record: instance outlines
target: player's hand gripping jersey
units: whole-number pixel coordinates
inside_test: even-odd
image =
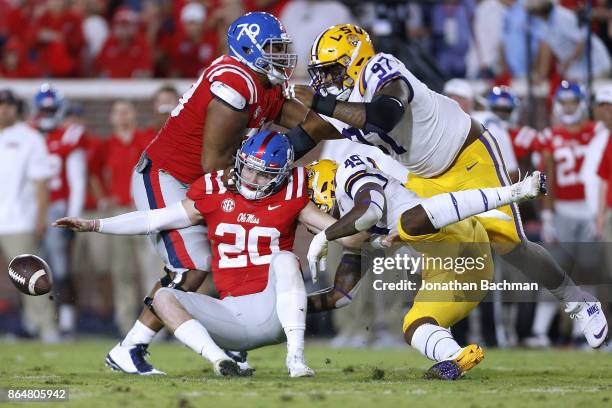
[[[305,168],[299,167],[294,169],[286,185],[278,192],[260,200],[248,200],[239,194],[228,191],[221,182],[222,172],[207,174],[193,183],[187,195],[189,199],[195,201],[195,205],[206,221],[213,254],[212,268],[214,281],[221,298],[228,296],[241,296],[259,292],[265,289],[267,283],[271,254],[284,250],[292,252],[298,215],[309,201],[306,189]]]
[[[409,171],[423,177],[432,177],[441,173],[449,167],[463,145],[469,132],[471,123],[469,116],[463,112],[455,101],[432,91],[409,71],[402,62],[390,54],[378,53],[370,59],[359,75],[358,83],[352,90],[347,102],[371,102],[377,91],[392,79],[399,79],[405,81],[411,90],[411,99],[401,120],[389,134],[379,133],[364,133],[364,131],[350,127],[334,118],[328,120],[347,138],[353,141],[375,146],[407,167]]]
[[[247,109],[249,113],[248,129],[257,129],[267,122],[275,119],[279,113],[283,103],[282,90],[280,86],[263,87],[261,81],[254,72],[232,56],[221,56],[208,67],[186,93],[181,97],[177,106],[171,113],[170,117],[146,151],[155,166],[164,170],[180,181],[190,184],[203,175],[201,161],[202,143],[208,104],[216,96],[233,108],[240,110]],[[246,130],[245,137],[251,132]]]

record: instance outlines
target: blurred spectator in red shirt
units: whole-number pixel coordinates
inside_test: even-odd
[[[107,159],[106,164],[109,176],[109,193],[114,205],[121,207],[132,207],[131,188],[131,180],[134,167],[137,163],[142,153],[151,140],[150,133],[137,130],[136,113],[134,105],[129,100],[119,100],[114,102],[111,111],[111,121],[114,133],[108,143]]]
[[[82,28],[82,19],[68,7],[68,0],[48,0],[46,9],[39,18],[34,21],[33,26],[29,33],[29,37],[32,45],[37,52],[36,57],[37,64],[44,70],[43,74],[56,77],[79,76],[82,72],[82,62],[85,43]]]
[[[11,37],[17,37],[24,40],[28,35],[33,22],[45,11],[45,4],[38,0],[27,0],[13,1],[9,0],[6,4],[7,7],[6,12],[6,34]]]
[[[111,35],[106,41],[96,60],[95,66],[97,71],[102,77],[115,78],[146,77],[150,77],[152,73],[152,60],[150,47],[144,36],[139,29],[139,15],[134,11],[127,8],[120,8],[114,15]]]
[[[2,42],[4,38],[8,36],[8,26],[9,22],[8,20],[8,16],[10,9],[10,5],[7,0],[0,0],[0,42]]]
[[[40,71],[27,59],[26,50],[23,43],[18,39],[13,37],[6,42],[3,48],[0,65],[0,77],[9,78],[34,78],[40,76]]]
[[[260,11],[267,12],[279,18],[285,7],[291,0],[245,0],[244,3],[245,8],[245,12]]]
[[[151,139],[155,137],[157,133],[164,125],[173,109],[178,105],[179,95],[177,89],[172,85],[168,84],[161,87],[156,91],[153,97],[153,111],[152,120],[149,127],[145,130],[149,135]]]
[[[168,77],[169,62],[165,51],[167,44],[171,42],[176,32],[176,22],[173,17],[173,9],[176,5],[177,1],[171,2],[160,2],[156,0],[145,0],[143,3],[143,9],[141,13],[141,18],[144,25],[144,29],[145,35],[150,44],[156,45],[153,50],[154,77]]]
[[[105,205],[104,201],[107,194],[104,179],[104,166],[106,161],[107,141],[98,136],[90,134],[88,130],[84,137],[84,142],[86,154],[87,170],[88,176],[85,201],[84,210],[104,209]],[[70,102],[67,107],[64,122],[66,126],[73,124],[77,124],[86,127],[88,127],[84,117],[84,110],[83,105],[77,102]]]
[[[179,29],[170,43],[166,51],[170,61],[169,71],[169,75],[173,77],[194,78],[218,56],[218,36],[215,30],[206,30],[205,25],[206,13],[206,9],[202,4],[196,3],[189,3],[182,9],[180,25]]]
[[[74,4],[74,9],[83,16],[83,23],[82,27],[86,43],[85,58],[85,73],[87,77],[93,70],[92,65],[109,35],[109,28],[107,20],[102,16],[105,14],[106,0],[82,0]]]

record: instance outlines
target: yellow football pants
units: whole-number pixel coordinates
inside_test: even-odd
[[[437,233],[428,235],[412,236],[403,231],[401,227],[401,222],[398,222],[398,230],[400,238],[424,254],[424,258],[447,259],[457,260],[461,258],[474,260],[480,263],[469,270],[462,271],[457,268],[448,269],[434,263],[422,269],[422,281],[427,283],[456,284],[472,284],[477,289],[429,290],[419,290],[414,300],[413,306],[404,318],[403,327],[404,333],[415,320],[426,317],[430,317],[436,320],[441,327],[450,327],[468,315],[486,295],[486,291],[480,290],[482,280],[492,280],[494,269],[489,240],[485,229],[474,217],[467,219],[443,228]]]
[[[406,187],[413,191],[421,197],[429,197],[438,194],[464,190],[505,186],[511,184],[498,144],[487,130],[481,136],[462,151],[455,161],[453,165],[442,174],[431,178],[423,178],[413,174],[409,175]],[[496,250],[501,253],[507,252],[513,248],[515,244],[525,239],[523,228],[518,209],[515,203],[498,209],[489,216],[482,216],[476,217],[484,227],[489,237],[491,243],[495,244]]]

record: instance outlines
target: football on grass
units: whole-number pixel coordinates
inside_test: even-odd
[[[29,254],[24,254],[16,257],[10,262],[8,270],[9,277],[18,290],[25,294],[36,296],[47,294],[51,289],[51,272],[49,266],[44,260],[37,256]]]

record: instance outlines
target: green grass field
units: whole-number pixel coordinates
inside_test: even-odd
[[[163,377],[146,377],[130,376],[112,372],[103,365],[104,356],[114,343],[110,341],[87,341],[57,345],[43,345],[39,343],[0,343],[0,388],[23,387],[47,388],[68,387],[70,395],[70,406],[97,407],[271,407],[275,406],[298,407],[336,407],[343,408],[368,406],[387,407],[409,406],[414,407],[587,407],[612,406],[612,353],[599,352],[498,350],[487,351],[485,361],[460,381],[446,382],[422,380],[422,373],[431,363],[410,349],[396,351],[332,349],[319,345],[307,346],[307,360],[317,373],[315,378],[289,379],[284,370],[284,346],[269,347],[251,352],[248,357],[257,370],[252,378],[223,379],[215,377],[209,364],[184,347],[177,344],[155,344],[151,346],[151,363],[169,374]],[[63,403],[1,403],[6,406],[59,406]]]

